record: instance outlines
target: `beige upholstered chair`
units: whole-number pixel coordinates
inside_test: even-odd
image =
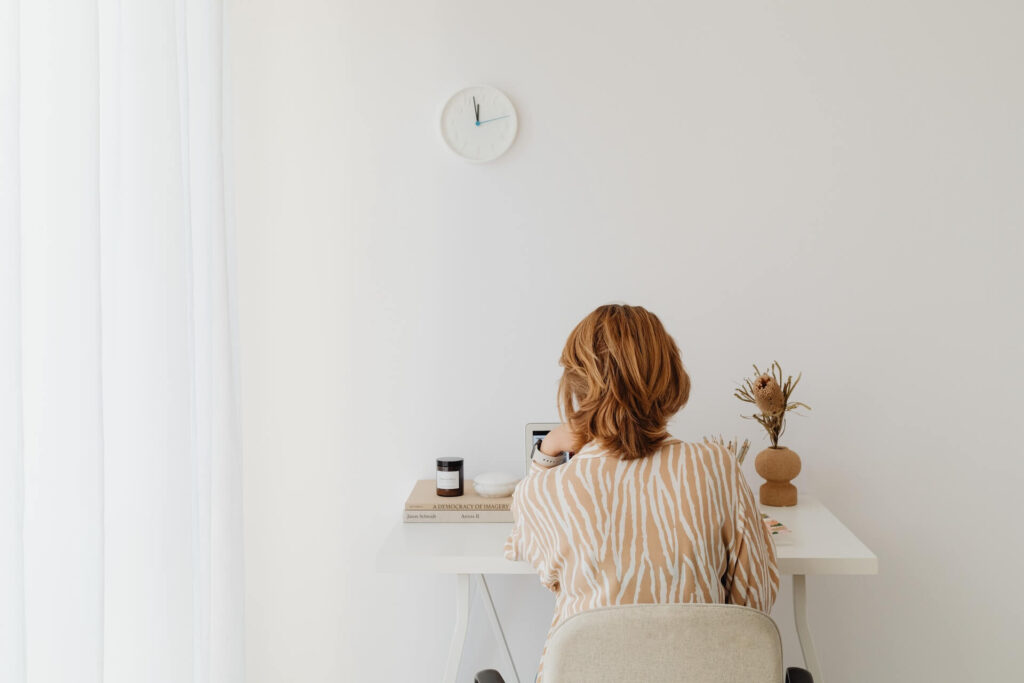
[[[545,683],[730,683],[734,682],[755,683],[810,682],[810,676],[803,669],[791,669],[783,674],[781,641],[776,625],[769,617],[756,610],[741,606],[713,604],[644,604],[600,608],[575,615],[560,625],[552,635],[544,664]],[[497,671],[487,670],[477,674],[476,683],[504,683]]]

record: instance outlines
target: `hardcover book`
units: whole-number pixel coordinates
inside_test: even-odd
[[[486,498],[477,494],[473,488],[471,480],[464,480],[464,495],[456,497],[441,497],[436,494],[436,482],[430,479],[417,481],[405,504],[405,511],[500,511],[509,512],[512,500],[512,496],[497,498]]]

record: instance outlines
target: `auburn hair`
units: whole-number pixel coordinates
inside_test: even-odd
[[[560,365],[564,368],[558,391],[559,415],[585,444],[593,439],[625,460],[649,456],[667,436],[666,426],[669,419],[684,406],[689,396],[690,381],[681,361],[679,349],[656,315],[639,306],[613,304],[601,306],[582,320],[571,332],[561,355]]]

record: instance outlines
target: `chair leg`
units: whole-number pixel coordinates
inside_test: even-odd
[[[456,613],[454,632],[449,647],[449,652],[442,683],[455,683],[461,659],[467,631],[469,612],[470,584],[470,574],[457,574],[456,579]]]
[[[497,615],[485,576],[477,573],[476,577],[480,595],[482,599],[496,638],[499,644],[507,666],[511,671],[512,676],[511,683],[520,683],[520,678],[506,640],[504,633]]]
[[[792,575],[794,618],[800,645],[806,669],[814,676],[818,677],[818,683],[824,683],[824,678],[822,674],[808,624],[807,615],[806,575]]]

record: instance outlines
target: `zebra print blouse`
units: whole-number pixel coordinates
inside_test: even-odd
[[[773,541],[761,518],[752,493],[731,453],[718,445],[686,443],[670,437],[655,454],[634,460],[621,460],[595,442],[587,443],[569,463],[548,469],[534,462],[528,475],[516,486],[512,506],[515,524],[503,551],[509,560],[526,560],[536,569],[544,586],[556,593],[556,606],[548,637],[557,626],[576,613],[608,605],[644,603],[728,603],[746,605],[768,613],[776,597],[780,580]],[[538,680],[542,680],[543,656]]]

